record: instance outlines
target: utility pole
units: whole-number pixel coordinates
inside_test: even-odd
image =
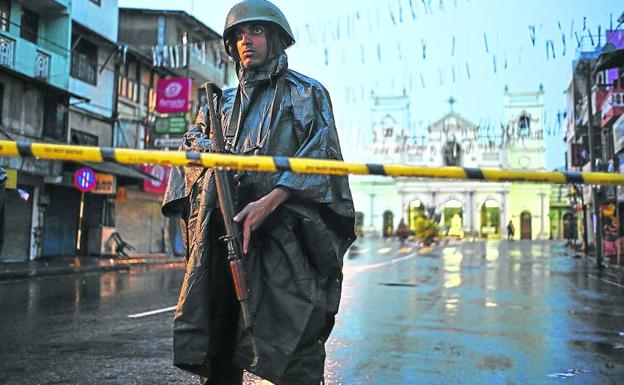
[[[588,131],[589,145],[590,171],[592,172],[596,171],[596,157],[594,145],[594,129],[593,118],[592,95],[591,89],[592,83],[592,66],[590,60],[585,60],[580,63],[582,66],[582,72],[585,78],[585,89],[587,98],[588,116]],[[601,209],[599,199],[599,195],[597,189],[594,185],[590,184],[593,208],[593,214],[595,222],[595,235],[594,242],[597,267],[603,267],[603,255],[602,224]]]

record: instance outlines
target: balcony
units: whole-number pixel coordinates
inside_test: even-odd
[[[37,50],[35,57],[34,77],[41,80],[48,81],[50,74],[50,66],[51,56]]]
[[[601,106],[601,126],[604,127],[610,124],[620,116],[624,113],[624,90],[618,89],[611,89],[608,93],[604,101]]]
[[[14,59],[15,41],[0,35],[0,65],[11,68],[13,68],[14,63]]]
[[[225,76],[225,69],[228,64],[227,60],[220,57],[223,54],[218,50],[214,51],[208,46],[202,47],[196,44],[189,44],[189,70],[198,77],[214,82],[221,87],[227,86]]]

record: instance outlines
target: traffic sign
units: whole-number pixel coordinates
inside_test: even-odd
[[[77,170],[74,175],[74,183],[77,188],[83,192],[88,192],[92,191],[95,187],[96,183],[96,176],[94,171],[86,167],[84,167]]]

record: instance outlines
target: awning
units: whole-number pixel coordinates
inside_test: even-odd
[[[134,167],[116,163],[110,162],[94,163],[96,162],[76,162],[92,169],[96,172],[106,174],[112,174],[118,176],[131,178],[143,180],[158,180],[158,178],[151,175],[143,172]]]
[[[624,67],[624,49],[616,49],[612,43],[608,43],[604,48],[602,53],[599,55],[598,60],[595,71],[600,71],[612,68]]]

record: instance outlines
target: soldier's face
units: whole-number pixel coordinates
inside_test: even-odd
[[[243,67],[248,68],[256,68],[261,66],[266,62],[268,55],[267,32],[265,27],[261,25],[252,23],[247,23],[237,27],[235,34],[237,51]]]

